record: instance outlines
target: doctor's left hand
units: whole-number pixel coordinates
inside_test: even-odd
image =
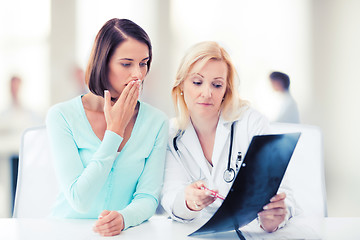
[[[284,193],[279,193],[270,199],[270,203],[269,203],[263,207],[264,210],[258,213],[261,228],[268,232],[273,232],[277,230],[279,225],[284,221],[287,213],[287,208],[285,202],[286,194]]]
[[[116,211],[112,211],[104,210],[100,215],[93,228],[93,230],[103,236],[112,236],[120,234],[120,233],[124,228],[124,221],[123,217],[120,213]]]

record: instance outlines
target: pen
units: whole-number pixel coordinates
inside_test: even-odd
[[[216,192],[207,188],[208,187],[202,187],[202,189],[210,191],[213,195],[213,196],[222,200],[226,200],[224,199],[226,198]]]

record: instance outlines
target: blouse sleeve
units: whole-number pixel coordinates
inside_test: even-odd
[[[149,156],[145,161],[145,165],[140,177],[139,178],[132,202],[125,208],[119,211],[123,216],[125,224],[125,230],[129,227],[138,225],[149,218],[154,214],[159,203],[159,196],[163,181],[165,158],[166,145],[168,134],[168,122],[164,121],[158,133],[152,150]]]
[[[46,124],[53,156],[55,170],[59,183],[60,188],[63,192],[67,200],[73,209],[79,212],[85,212],[89,211],[96,197],[100,191],[106,180],[116,157],[117,150],[121,143],[123,138],[115,133],[110,131],[106,131],[103,139],[98,150],[94,154],[91,159],[90,163],[86,166],[82,163],[70,124],[59,109],[55,108],[51,108],[47,115]]]

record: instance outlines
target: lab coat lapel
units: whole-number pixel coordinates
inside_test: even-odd
[[[200,167],[202,171],[205,175],[207,179],[211,179],[210,170],[209,172],[208,166],[207,166],[205,161],[207,161],[203,153],[198,137],[192,124],[189,124],[189,126],[186,130],[181,138],[181,141],[185,147],[189,152],[198,166]]]
[[[216,131],[216,133],[214,145],[212,159],[214,168],[213,169],[213,175],[222,178],[224,169],[226,169],[228,161],[228,153],[230,137],[231,127],[231,122],[224,121],[220,116]]]

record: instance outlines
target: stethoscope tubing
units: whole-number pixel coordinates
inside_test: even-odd
[[[234,126],[235,122],[233,122],[231,126],[230,141],[229,153],[228,158],[227,168],[224,173],[224,175],[223,177],[225,182],[230,183],[234,180],[235,176],[235,171],[232,167],[231,169],[231,164],[232,148],[233,144]],[[180,152],[177,145],[177,139],[183,132],[179,130],[176,135],[173,139],[173,145],[174,149],[177,153],[179,157],[180,158],[181,158],[180,153]],[[185,167],[181,161],[181,159],[180,160],[180,161],[182,165],[188,173],[189,174],[192,179],[193,177],[193,175],[189,173],[189,172]]]

